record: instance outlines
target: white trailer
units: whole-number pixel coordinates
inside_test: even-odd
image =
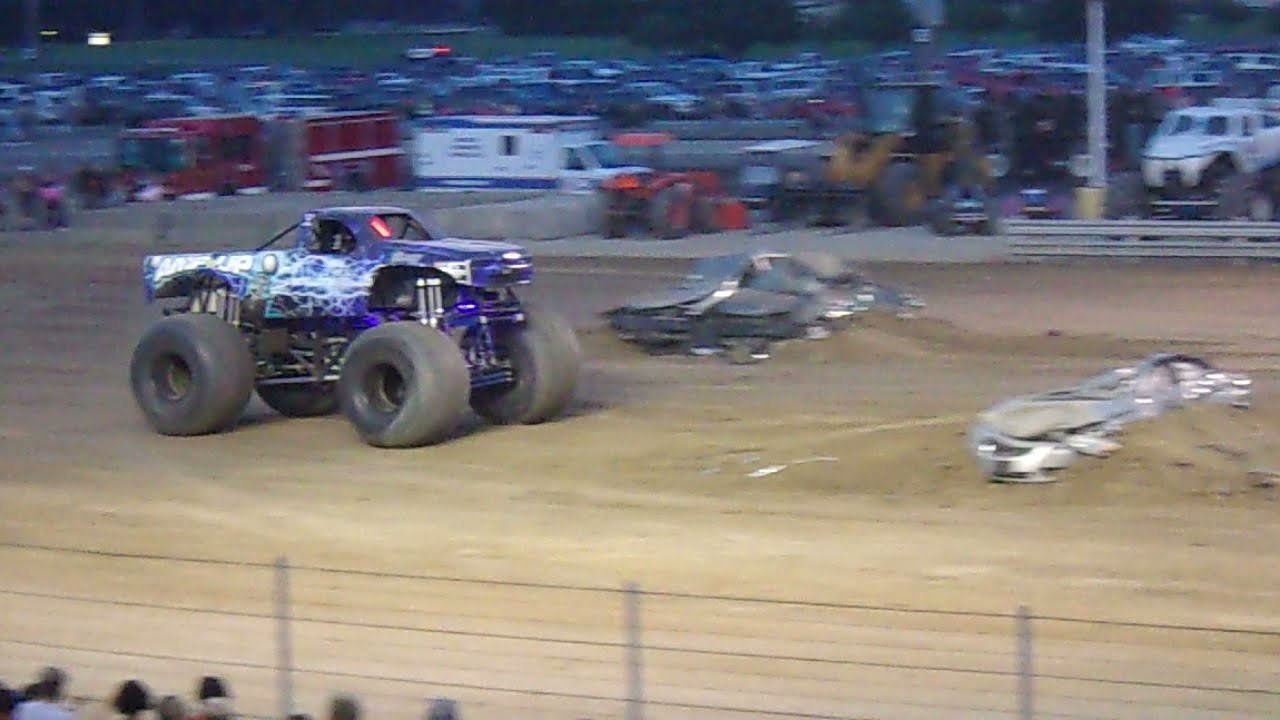
[[[602,139],[603,126],[598,118],[590,116],[441,116],[421,120],[415,124],[413,142],[413,165],[416,188],[424,190],[554,190],[572,193],[593,193],[604,179],[621,174],[648,172],[647,168],[629,166],[623,162],[613,146]]]

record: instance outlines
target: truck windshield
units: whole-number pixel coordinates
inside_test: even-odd
[[[898,133],[908,131],[912,125],[912,117],[917,93],[908,88],[895,88],[893,89],[879,89],[870,93],[867,100],[866,115],[866,130],[871,133]]]
[[[403,214],[382,214],[374,217],[370,222],[375,233],[384,240],[397,240],[409,242],[427,242],[444,238],[445,234],[435,227],[428,227],[421,221],[411,215]]]
[[[177,171],[186,167],[186,157],[183,141],[177,138],[155,137],[126,137],[121,140],[119,150],[119,164],[122,169],[139,170],[164,173]]]
[[[1197,125],[1197,118],[1187,113],[1170,113],[1164,120],[1158,130],[1158,134],[1164,136],[1179,135],[1191,132]]]
[[[605,168],[619,168],[627,165],[616,147],[608,143],[591,143],[582,147],[584,151],[591,154],[597,161],[600,167]]]

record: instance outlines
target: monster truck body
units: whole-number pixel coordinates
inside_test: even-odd
[[[1244,180],[1257,173],[1280,166],[1280,118],[1260,107],[1221,104],[1191,107],[1172,111],[1164,119],[1144,150],[1141,164],[1143,180],[1154,201],[1159,204],[1186,202],[1219,203],[1225,195],[1239,195]]]
[[[368,443],[381,446],[415,446],[440,441],[456,427],[468,405],[494,422],[539,422],[561,413],[571,396],[579,363],[576,336],[560,317],[525,304],[515,291],[533,280],[532,262],[523,248],[513,244],[450,238],[406,209],[390,207],[338,207],[315,210],[256,250],[148,256],[143,265],[146,301],[166,304],[165,315],[139,343],[131,372],[135,396],[152,426],[164,434],[189,435],[216,431],[235,422],[254,388],[268,405],[289,416],[323,415],[341,408]],[[233,348],[229,329],[240,339]]]

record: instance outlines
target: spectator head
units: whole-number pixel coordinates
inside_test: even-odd
[[[427,715],[427,720],[458,720],[459,716],[457,704],[454,700],[446,698],[439,698],[432,701],[429,707]]]
[[[205,676],[200,681],[197,690],[197,700],[204,701],[214,698],[220,698],[229,699],[231,695],[224,680],[215,676]]]
[[[360,720],[360,710],[359,705],[356,699],[350,696],[343,696],[341,695],[333,698],[330,705],[329,720]]]
[[[201,707],[201,713],[209,720],[222,720],[229,717],[233,714],[232,697],[225,681],[221,678],[213,676],[204,676],[198,685],[197,694]]]
[[[14,710],[18,702],[18,695],[4,685],[0,683],[0,720],[9,720],[12,716]]]
[[[169,695],[161,699],[157,704],[155,709],[158,720],[187,720],[187,713],[185,705],[181,698],[173,695]]]
[[[130,680],[123,683],[119,689],[113,701],[113,707],[118,713],[127,717],[132,717],[152,708],[152,699],[149,691],[143,683],[137,680]]]
[[[35,693],[37,699],[53,702],[58,702],[62,700],[66,684],[66,673],[59,668],[50,666],[43,669],[40,674],[36,684]]]

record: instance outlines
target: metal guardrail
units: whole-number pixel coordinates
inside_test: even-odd
[[[1077,220],[1030,220],[1014,219],[1005,221],[1002,227],[1003,234],[1011,239],[1010,254],[1017,258],[1135,258],[1158,259],[1280,260],[1280,223],[1248,221]]]
[[[1013,237],[1135,237],[1230,239],[1240,238],[1280,240],[1280,222],[1233,221],[1121,220],[1038,220],[1008,219],[1002,225],[1004,234]]]

